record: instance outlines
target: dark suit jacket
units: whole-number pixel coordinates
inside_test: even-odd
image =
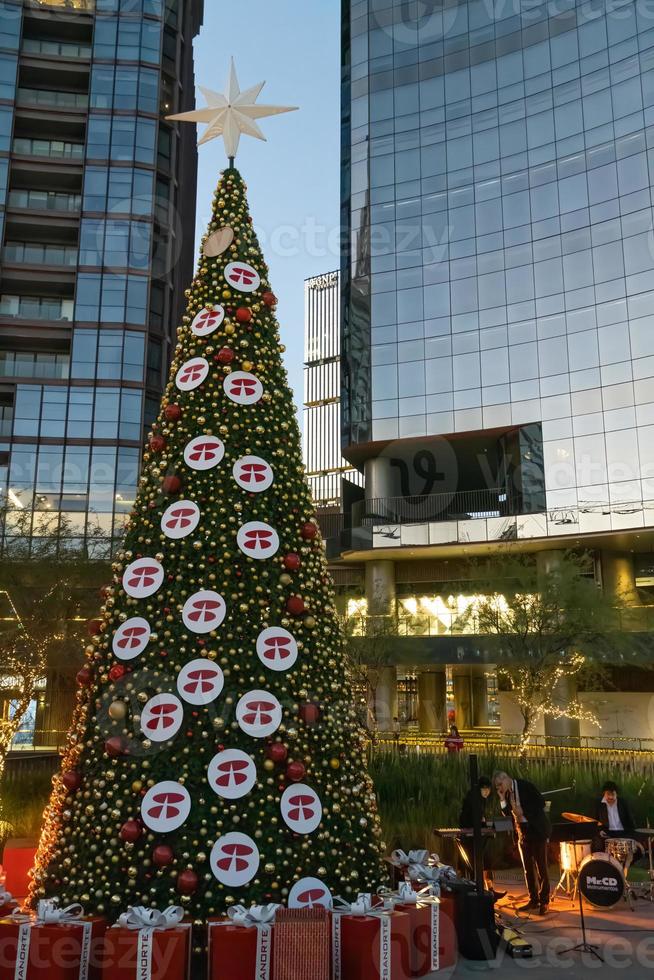
[[[622,797],[618,796],[617,804],[619,817],[626,833],[635,830],[635,823],[629,807],[627,803]],[[609,832],[608,806],[601,800],[596,803],[595,815],[601,826],[602,830]]]
[[[473,794],[478,793],[480,801],[481,821],[483,827],[486,822],[486,809],[487,799],[481,796],[480,790],[476,788],[469,790],[464,799],[462,805],[459,818],[459,826],[462,828],[473,828]]]
[[[549,838],[551,831],[550,821],[545,812],[545,799],[533,783],[518,778],[517,783],[521,806],[527,822],[527,832],[530,836],[538,839],[545,840]]]

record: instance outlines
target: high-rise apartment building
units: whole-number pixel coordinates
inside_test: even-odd
[[[307,279],[305,283],[305,348],[303,441],[304,461],[308,480],[317,507],[321,510],[342,510],[344,479],[360,486],[362,479],[358,471],[342,457],[341,450],[340,401],[340,304],[339,272],[335,271]]]
[[[561,4],[423,3],[403,0],[344,0],[342,7],[343,239],[350,243],[341,268],[343,299],[343,454],[365,473],[365,501],[351,508],[352,533],[342,561],[362,565],[361,609],[396,609],[404,626],[396,648],[397,670],[413,680],[413,719],[425,728],[440,726],[455,707],[460,725],[482,727],[497,720],[496,659],[480,636],[462,635],[453,626],[476,593],[469,558],[511,550],[534,555],[545,565],[566,547],[589,552],[606,600],[647,607],[654,542],[654,251],[652,235],[652,186],[654,175],[654,22],[647,4],[575,0]],[[648,712],[650,675],[622,672],[602,701],[603,730],[652,732]],[[392,717],[396,695],[396,672],[389,669],[383,682]],[[651,620],[644,607],[632,622],[642,631]],[[630,721],[616,719],[629,701]],[[562,731],[559,723],[548,723],[547,733]]]
[[[184,306],[184,289],[192,274],[192,249],[182,246],[193,238],[197,158],[193,128],[168,124],[165,115],[194,106],[193,40],[202,20],[203,0],[2,0],[0,7],[0,482],[4,504],[3,554],[25,553],[31,536],[47,532],[75,545],[86,543],[91,554],[106,555],[132,507],[145,428],[157,412],[175,332]]]

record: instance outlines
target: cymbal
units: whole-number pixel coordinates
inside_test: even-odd
[[[590,817],[583,815],[570,812],[565,812],[561,814],[563,819],[573,822],[578,823],[589,823],[587,822],[597,823],[597,821]]]
[[[654,828],[649,827],[647,828],[637,828],[635,832],[644,835],[650,836],[654,836]]]

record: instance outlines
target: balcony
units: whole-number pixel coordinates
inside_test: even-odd
[[[92,13],[95,8],[95,0],[31,0],[31,6],[36,9],[53,10],[59,10],[65,12],[85,12]]]
[[[352,527],[371,527],[390,524],[423,523],[435,521],[463,520],[507,516],[516,513],[505,488],[492,488],[403,497],[375,498],[356,502],[352,508]]]
[[[20,155],[45,157],[53,159],[82,161],[84,156],[84,144],[58,140],[53,140],[19,137],[15,137],[12,146],[13,152]]]
[[[0,316],[20,319],[56,321],[61,320],[72,321],[74,312],[74,301],[70,299],[48,297],[20,296],[4,294],[0,296]]]
[[[17,104],[23,107],[49,107],[62,109],[88,109],[88,94],[78,92],[41,89],[19,87],[17,91]]]
[[[44,211],[53,211],[61,213],[75,213],[81,210],[81,194],[49,191],[14,189],[9,192],[8,203],[10,207]]]
[[[75,266],[77,262],[78,251],[76,246],[72,246],[53,244],[25,243],[8,242],[5,246],[2,253],[4,261],[8,263],[15,263],[52,266]]]
[[[69,375],[70,358],[68,354],[58,353],[0,351],[0,378],[60,379],[67,379]]]
[[[26,38],[22,42],[22,52],[30,54],[44,55],[49,57],[69,59],[90,59],[92,50],[91,45],[66,41],[58,41],[50,39]]]

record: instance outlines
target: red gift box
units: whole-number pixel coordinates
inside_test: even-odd
[[[436,899],[429,899],[415,903],[402,903],[395,906],[398,911],[404,912],[409,916],[410,922],[411,943],[410,952],[411,973],[413,977],[422,977],[440,968],[440,902]]]
[[[209,980],[273,980],[272,960],[274,937],[274,925],[267,923],[257,926],[234,925],[230,919],[210,919],[208,923],[209,951]]]
[[[78,920],[47,924],[37,920],[21,917],[0,919],[0,980],[92,980],[100,980],[100,946],[106,930],[106,921],[100,918],[85,917]]]
[[[411,943],[410,920],[406,913],[394,912],[375,915],[353,915],[334,913],[332,922],[333,930],[332,934],[333,972],[334,980],[408,980],[411,975],[410,948]]]
[[[116,925],[106,931],[102,961],[102,980],[189,980],[191,963],[191,923],[181,923],[173,928],[143,928],[139,929]]]

